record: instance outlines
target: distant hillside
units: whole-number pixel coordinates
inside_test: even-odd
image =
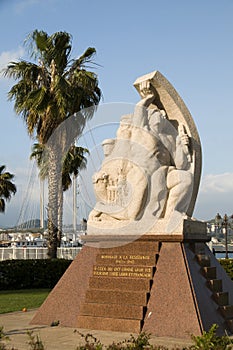
[[[19,229],[36,228],[40,228],[40,220],[38,219],[34,219],[27,221],[21,224],[16,227],[16,226],[11,229]],[[44,227],[47,228],[47,219],[44,223]]]

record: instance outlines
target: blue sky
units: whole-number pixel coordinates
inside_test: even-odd
[[[205,220],[215,216],[216,212],[232,214],[233,178],[232,148],[233,142],[233,35],[233,0],[197,0],[193,1],[181,0],[120,0],[116,1],[102,0],[97,1],[91,0],[0,0],[1,45],[0,50],[0,70],[10,61],[19,58],[27,58],[23,43],[28,34],[35,29],[43,30],[51,34],[57,31],[66,31],[73,35],[72,57],[78,57],[89,45],[97,49],[95,60],[100,66],[96,70],[104,97],[102,103],[114,103],[133,104],[137,102],[139,97],[133,85],[137,77],[158,70],[170,81],[184,101],[192,115],[198,130],[202,144],[203,160],[202,179],[194,215],[198,219]],[[5,164],[9,170],[15,174],[15,181],[18,188],[17,194],[7,206],[6,214],[0,214],[0,226],[16,224],[25,194],[32,165],[28,159],[33,141],[29,139],[22,120],[14,114],[12,103],[7,101],[7,93],[14,82],[0,77],[0,96],[1,106],[0,121],[1,128],[0,147],[1,151],[0,164]],[[39,198],[35,189],[34,200]],[[35,179],[35,188],[39,186]]]

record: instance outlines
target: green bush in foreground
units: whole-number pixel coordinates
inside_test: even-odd
[[[55,286],[58,281],[62,276],[70,264],[71,264],[72,260],[58,259],[31,259],[29,260],[6,260],[0,262],[0,290],[6,290],[27,289],[40,288],[51,289]]]
[[[233,340],[228,337],[227,335],[223,336],[218,336],[216,335],[216,331],[218,327],[215,323],[208,332],[204,331],[202,336],[192,336],[192,338],[195,343],[196,344],[189,349],[196,350],[200,349],[207,350],[216,350],[233,349]]]
[[[93,335],[89,334],[84,335],[78,332],[84,340],[84,345],[77,346],[75,350],[170,350],[166,346],[156,345],[151,345],[149,341],[150,339],[150,335],[144,332],[140,333],[138,337],[130,336],[130,338],[118,343],[112,343],[111,345],[105,346],[96,338]],[[195,344],[188,347],[180,348],[176,347],[171,350],[228,350],[233,349],[233,340],[226,335],[221,337],[216,335],[216,331],[218,326],[214,324],[208,332],[204,332],[202,336],[192,336],[193,343]],[[45,350],[44,344],[38,335],[34,335],[32,331],[27,332],[29,339],[28,343],[31,350]],[[0,350],[18,350],[15,348],[9,348],[6,344],[9,339],[3,332],[3,327],[0,327]],[[66,347],[64,350],[68,350]]]
[[[84,344],[77,347],[76,350],[105,350],[103,349],[110,350],[118,350],[123,349],[128,350],[155,349],[162,349],[164,348],[160,348],[154,347],[149,343],[150,335],[144,332],[140,333],[136,339],[132,334],[130,338],[118,343],[113,343],[109,346],[105,346],[96,338],[93,335],[89,334],[84,335],[78,332],[81,337],[84,338],[85,343]]]

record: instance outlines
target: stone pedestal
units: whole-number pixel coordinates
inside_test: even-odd
[[[191,334],[200,335],[214,323],[219,325],[218,333],[223,335],[226,329],[229,333],[232,329],[233,311],[233,292],[232,283],[204,242],[209,239],[204,232],[198,235],[191,229],[187,234],[175,235],[157,235],[149,234],[141,236],[85,236],[86,244],[55,287],[37,313],[31,323],[36,324],[49,324],[58,319],[61,325],[87,329],[119,331],[133,333],[145,331],[158,336],[189,338]]]

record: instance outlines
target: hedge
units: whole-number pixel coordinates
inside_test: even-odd
[[[50,289],[53,288],[66,270],[72,261],[73,260],[57,259],[34,259],[30,260],[6,260],[0,262],[0,290],[40,288],[46,288]]]
[[[233,259],[220,259],[219,261],[221,265],[225,270],[229,277],[233,280]]]

